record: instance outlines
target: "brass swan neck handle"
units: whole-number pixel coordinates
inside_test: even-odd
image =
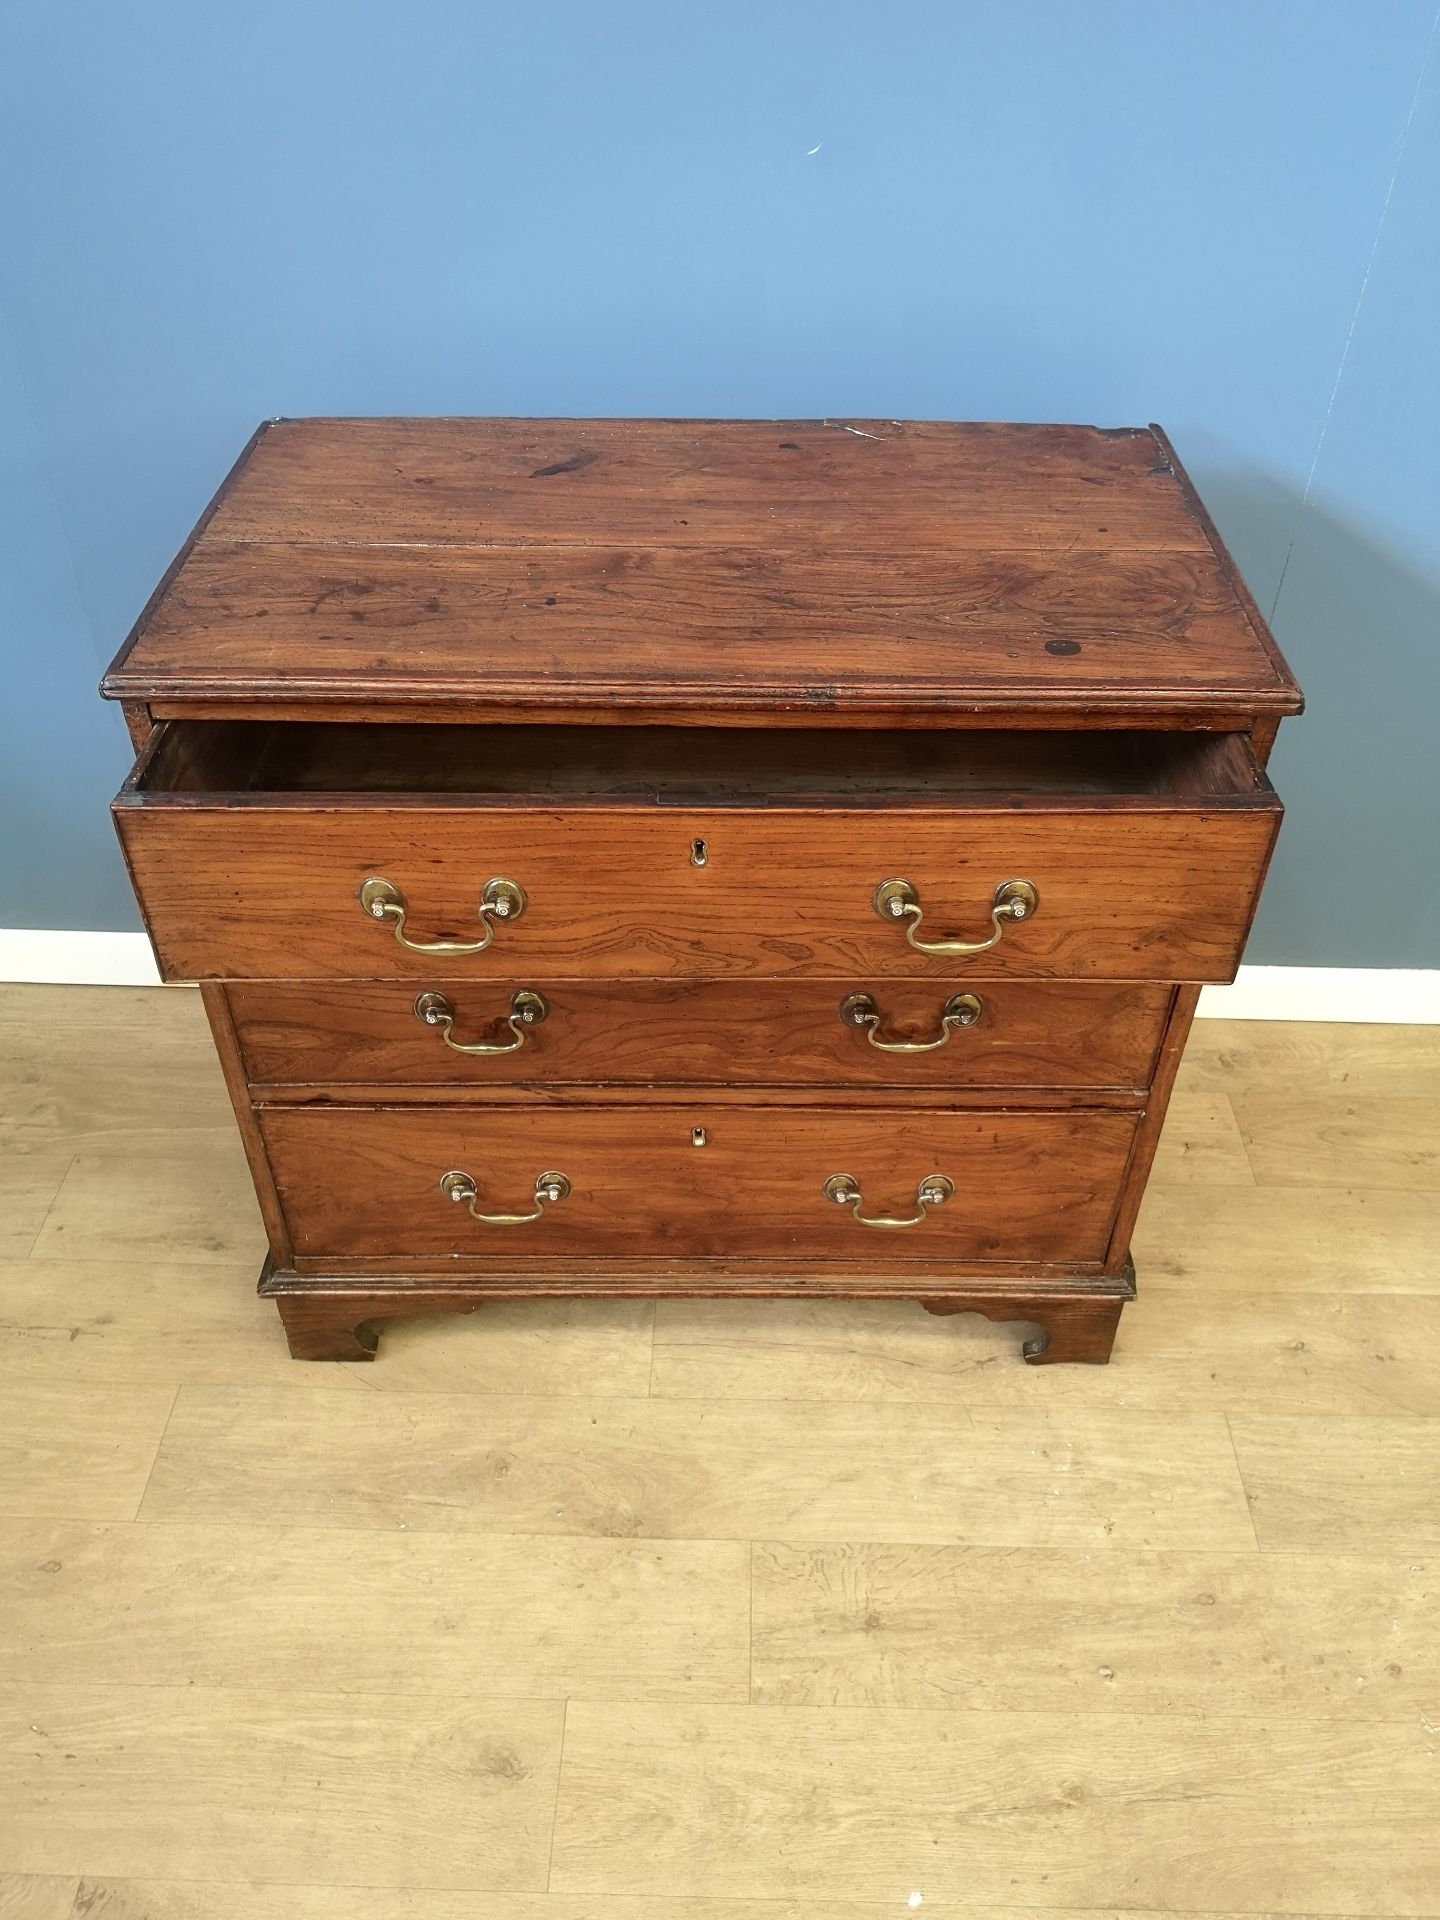
[[[445,1173],[439,1180],[440,1191],[455,1204],[464,1204],[472,1217],[483,1224],[506,1227],[530,1224],[544,1217],[547,1206],[557,1206],[571,1194],[571,1184],[563,1173],[543,1172],[536,1179],[533,1197],[536,1204],[532,1212],[511,1214],[481,1212],[478,1207],[478,1184],[467,1172],[457,1170]]]
[[[482,889],[478,912],[483,928],[483,937],[477,941],[465,942],[450,940],[418,941],[410,938],[406,930],[409,908],[404,895],[394,883],[381,876],[371,876],[364,881],[358,891],[358,899],[363,912],[372,919],[391,923],[396,942],[411,952],[439,955],[466,955],[485,951],[492,944],[497,923],[518,919],[525,910],[527,898],[523,889],[515,882],[499,877],[490,879]]]
[[[926,1220],[927,1209],[943,1205],[954,1194],[954,1183],[947,1177],[938,1173],[928,1176],[918,1184],[916,1192],[917,1212],[909,1217],[869,1216],[862,1213],[863,1197],[860,1187],[853,1177],[846,1174],[834,1174],[827,1179],[822,1190],[826,1200],[849,1208],[854,1219],[863,1226],[886,1230],[904,1229],[920,1225]]]
[[[976,1025],[983,1014],[983,1002],[978,995],[968,992],[953,994],[942,1007],[938,1038],[921,1041],[886,1039],[880,1036],[882,1017],[874,997],[867,992],[857,991],[846,996],[839,1005],[839,1017],[844,1025],[864,1032],[869,1045],[883,1052],[902,1054],[926,1053],[947,1046],[954,1032]]]
[[[462,1042],[454,1039],[455,1008],[447,996],[436,990],[426,990],[415,999],[413,1012],[422,1024],[438,1030],[445,1045],[458,1053],[468,1055],[492,1055],[513,1053],[525,1045],[531,1029],[546,1019],[549,1009],[548,1004],[540,993],[529,989],[519,989],[510,996],[510,1011],[505,1023],[512,1036],[507,1040]]]
[[[992,931],[988,938],[974,942],[955,939],[923,940],[917,936],[924,914],[916,887],[906,879],[896,878],[883,881],[875,891],[871,901],[876,915],[887,922],[903,922],[908,943],[918,952],[937,955],[967,956],[987,952],[998,944],[1007,924],[1033,918],[1039,907],[1038,891],[1031,881],[1020,879],[1006,880],[995,887],[990,912]]]

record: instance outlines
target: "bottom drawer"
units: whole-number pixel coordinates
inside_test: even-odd
[[[260,1108],[259,1117],[297,1258],[442,1259],[473,1265],[698,1256],[833,1261],[884,1269],[936,1262],[1094,1262],[1104,1254],[1139,1115],[1128,1111],[894,1111],[719,1106],[702,1102],[684,1106],[477,1109],[473,1107]],[[540,1175],[562,1176],[538,1196]]]

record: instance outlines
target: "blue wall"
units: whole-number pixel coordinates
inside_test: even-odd
[[[1250,958],[1312,964],[1440,965],[1435,716],[1440,710],[1440,413],[1434,334],[1440,306],[1440,100],[1425,67],[1435,0],[1220,0],[1185,8],[1109,0],[832,4],[822,0],[465,4],[465,0],[182,0],[10,0],[0,19],[0,166],[8,186],[0,227],[0,479],[5,520],[2,923],[75,927],[136,924],[103,809],[128,760],[121,727],[93,696],[97,674],[257,418],[278,413],[865,414],[1165,423],[1187,461],[1310,695],[1310,715],[1286,727],[1274,765],[1291,810]]]

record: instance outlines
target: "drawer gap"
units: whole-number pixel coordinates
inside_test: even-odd
[[[128,785],[131,794],[186,797],[344,798],[442,796],[469,804],[766,808],[954,805],[969,799],[1036,801],[1176,798],[1244,804],[1270,792],[1243,735],[1139,730],[918,732],[911,730],[778,729],[746,732],[711,728],[431,725],[194,720],[168,722],[160,729]]]

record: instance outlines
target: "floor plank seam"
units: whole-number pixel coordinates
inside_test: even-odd
[[[1254,1515],[1249,1491],[1240,1459],[1230,1414],[1226,1412],[1223,1416],[1234,1462],[1239,1488],[1257,1553],[1264,1553]]]
[[[71,1176],[80,1156],[78,1151],[72,1153],[57,1184],[34,1236],[29,1245],[20,1257],[25,1260],[33,1257],[52,1214],[58,1204],[64,1188]]]
[[[468,1542],[587,1541],[597,1545],[733,1546],[747,1544],[796,1550],[845,1550],[958,1553],[974,1550],[1088,1559],[1100,1550],[1109,1558],[1231,1558],[1249,1562],[1254,1556],[1253,1548],[1200,1545],[1169,1546],[1109,1545],[1095,1539],[1062,1546],[1050,1541],[1017,1544],[1012,1540],[872,1540],[850,1533],[828,1540],[769,1534],[762,1539],[714,1534],[653,1534],[620,1536],[590,1532],[517,1532],[473,1528],[343,1527],[303,1520],[257,1521],[201,1518],[161,1518],[138,1514],[132,1518],[0,1511],[0,1517],[13,1522],[90,1528],[219,1531],[264,1535],[291,1533],[387,1538],[414,1536]],[[1322,1566],[1334,1563],[1387,1567],[1431,1565],[1440,1573],[1440,1552],[1357,1549],[1338,1550],[1275,1546],[1263,1550],[1267,1559],[1307,1560]]]
[[[568,1696],[563,1703],[560,1736],[557,1754],[555,1791],[554,1795],[545,1880],[545,1890],[547,1894],[552,1890],[554,1855],[558,1826],[558,1816],[562,1784],[569,1702]]]
[[[797,1701],[783,1698],[659,1695],[630,1691],[511,1695],[446,1686],[400,1688],[304,1687],[249,1681],[198,1681],[179,1677],[148,1680],[16,1680],[0,1683],[0,1695],[22,1697],[31,1690],[83,1693],[87,1699],[119,1692],[165,1694],[183,1691],[190,1697],[281,1694],[337,1701],[467,1702],[487,1706],[563,1707],[568,1717],[568,1705],[687,1713],[755,1710],[799,1715],[901,1713],[939,1719],[979,1718],[1002,1720],[1041,1718],[1106,1725],[1155,1722],[1322,1729],[1359,1725],[1372,1728],[1420,1725],[1430,1735],[1440,1734],[1440,1720],[1434,1721],[1412,1703],[1388,1713],[1361,1714],[1351,1711],[1326,1713],[1310,1708],[1223,1713],[1206,1704],[1145,1710],[1075,1706],[1036,1708],[1026,1705],[914,1705],[835,1700]]]
[[[183,1388],[178,1385],[173,1391],[169,1408],[165,1417],[134,1513],[125,1521],[117,1524],[134,1524],[138,1519],[150,1487],[161,1452]]]
[[[34,1873],[22,1869],[11,1877],[45,1880],[77,1880],[77,1899],[82,1892],[93,1905],[93,1890],[146,1886],[363,1893],[380,1893],[398,1901],[410,1894],[450,1894],[465,1899],[477,1894],[495,1899],[543,1899],[551,1890],[526,1894],[508,1888],[495,1892],[483,1887],[406,1881],[401,1887],[388,1882],[277,1880],[259,1876],[225,1880],[172,1874]],[[790,1920],[804,1894],[749,1895],[703,1894],[635,1895],[606,1893],[584,1896],[599,1914],[605,1906],[647,1901],[655,1907],[657,1920],[690,1907],[736,1906],[749,1914],[758,1909],[773,1913],[773,1920]],[[983,1911],[1022,1914],[1136,1915],[1151,1920],[1166,1910],[1152,1906],[1133,1907],[1107,1900],[1104,1905],[1022,1904],[986,1899]],[[1306,1908],[1302,1916],[1284,1916],[1282,1920],[1432,1920],[1432,1915],[1403,1914],[1373,1907],[1341,1909],[1315,1906]],[[1259,1907],[1230,1906],[1224,1910],[1223,1920],[1277,1920],[1274,1905]],[[75,1920],[90,1909],[73,1906],[66,1920]],[[834,1901],[821,1901],[822,1909],[834,1909]]]
[[[748,1542],[747,1563],[747,1650],[748,1662],[747,1703],[755,1704],[754,1651],[755,1543],[753,1539]]]
[[[687,1544],[744,1545],[751,1535],[711,1533],[702,1536],[656,1532],[613,1534],[592,1530],[542,1530],[500,1533],[481,1527],[356,1526],[311,1528],[307,1521],[233,1522],[207,1517],[161,1518],[139,1515],[132,1518],[0,1508],[0,1518],[17,1522],[46,1521],[58,1524],[95,1525],[136,1525],[173,1528],[234,1526],[260,1534],[291,1530],[393,1538],[555,1540],[661,1546]],[[950,1538],[870,1536],[851,1531],[821,1535],[791,1534],[784,1545],[819,1550],[853,1547],[926,1553],[975,1550],[992,1552],[1119,1555],[1128,1554],[1253,1557],[1254,1547],[1112,1542],[1102,1531],[1059,1547],[1048,1541],[1027,1542],[1010,1536],[981,1537],[961,1535]],[[1406,1555],[1358,1550],[1336,1556],[1383,1564]],[[1265,1548],[1266,1557],[1329,1558],[1307,1549]],[[1440,1554],[1422,1551],[1417,1558],[1440,1563]]]
[[[1252,1148],[1251,1140],[1235,1102],[1235,1097],[1228,1090],[1219,1095],[1224,1101],[1240,1142],[1246,1165],[1249,1169],[1251,1182],[1256,1189],[1264,1189],[1267,1184],[1261,1177]]]
[[[197,1680],[183,1676],[169,1679],[128,1680],[107,1678],[97,1681],[82,1678],[32,1681],[7,1679],[0,1682],[0,1695],[23,1695],[28,1688],[92,1693],[129,1692],[169,1693],[182,1690],[189,1696],[280,1693],[338,1700],[463,1700],[491,1705],[552,1707],[575,1698],[585,1705],[627,1706],[674,1705],[683,1708],[716,1708],[746,1704],[717,1697],[676,1700],[638,1696],[629,1693],[569,1695],[560,1692],[509,1694],[485,1690],[471,1691],[450,1681],[407,1687],[373,1687],[324,1685],[304,1687],[258,1680]]]

